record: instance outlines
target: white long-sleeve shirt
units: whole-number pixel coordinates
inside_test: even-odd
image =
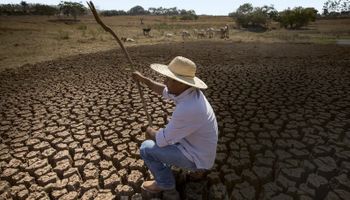
[[[171,119],[164,129],[159,129],[156,135],[156,142],[159,147],[162,147],[175,144],[180,150],[189,160],[193,161],[198,169],[210,169],[213,165],[215,161],[218,136],[218,129],[215,115],[211,106],[205,97],[201,90],[192,87],[186,90],[177,96],[171,94],[170,95],[166,86],[163,92],[163,98],[174,100],[176,106]]]

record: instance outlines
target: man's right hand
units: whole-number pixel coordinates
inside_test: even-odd
[[[163,91],[165,87],[165,85],[161,83],[155,81],[143,75],[138,71],[136,71],[132,73],[132,78],[136,81],[140,82],[144,84],[153,91],[160,95],[162,95]]]
[[[144,78],[144,76],[138,71],[136,71],[132,73],[132,77],[135,81],[142,82],[143,82]]]

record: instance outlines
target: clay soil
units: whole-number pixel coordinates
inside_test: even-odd
[[[219,125],[219,141],[215,165],[205,180],[194,182],[188,179],[177,186],[183,199],[347,199],[350,195],[350,50],[347,46],[306,44],[290,44],[236,43],[231,41],[215,42],[198,41],[161,44],[128,48],[137,70],[160,81],[160,77],[149,69],[149,65],[154,62],[167,63],[175,56],[182,55],[194,60],[198,65],[198,75],[210,87],[204,92],[215,111]],[[131,80],[129,67],[120,49],[113,49],[108,51],[76,56],[5,70],[0,73],[0,199],[119,199],[126,196],[132,199],[141,199],[140,183],[152,177],[139,156],[139,146],[146,137],[139,128],[147,122],[136,86]],[[162,101],[161,97],[146,89],[145,97],[156,128],[163,127],[172,114],[174,103]],[[177,169],[179,184],[181,177]]]

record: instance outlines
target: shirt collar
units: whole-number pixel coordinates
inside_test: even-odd
[[[193,91],[197,89],[193,87],[191,87],[181,93],[180,95],[176,96],[174,96],[174,100],[176,104],[177,103],[181,102],[181,100],[185,98],[187,96]]]

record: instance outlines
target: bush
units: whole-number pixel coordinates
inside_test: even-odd
[[[236,19],[236,23],[240,26],[245,28],[252,27],[264,27],[266,28],[270,19],[274,19],[277,15],[277,11],[272,7],[274,6],[253,7],[251,3],[247,3],[242,5],[236,10],[236,12],[231,13],[228,15]]]
[[[80,30],[87,30],[87,26],[84,24],[80,24],[82,25],[79,25],[77,29]]]
[[[332,16],[330,17],[337,16],[350,16],[350,1],[348,0],[328,0],[328,1],[324,3],[323,10],[323,15],[326,16]]]
[[[183,15],[179,18],[182,20],[197,20],[198,18],[198,16],[197,15],[189,14],[185,14],[187,15]]]
[[[58,7],[56,6],[52,6],[40,4],[28,4],[24,1],[22,1],[21,4],[0,4],[0,15],[45,15],[49,16],[58,13]]]
[[[126,12],[122,10],[107,10],[105,11],[101,11],[100,15],[101,14],[103,16],[116,16],[123,15],[127,15],[127,12]]]
[[[145,15],[149,13],[147,10],[146,10],[141,6],[135,6],[131,8],[127,13],[130,15]]]
[[[59,30],[58,33],[58,39],[61,40],[68,40],[70,38],[69,33],[70,32]]]
[[[307,8],[297,7],[291,10],[289,9],[284,11],[280,13],[277,21],[279,22],[282,27],[292,29],[297,29],[307,25],[312,21],[315,21],[317,15],[317,11],[313,8]]]
[[[56,7],[51,6],[47,5],[38,4],[34,4],[33,7],[33,14],[38,15],[49,15],[47,16],[53,15],[57,13],[58,13],[58,8]]]
[[[74,18],[74,20],[76,20],[78,15],[82,15],[86,13],[86,9],[83,4],[74,2],[60,1],[62,2],[58,5],[59,7],[60,12],[61,12],[65,15],[69,16],[73,16]]]

